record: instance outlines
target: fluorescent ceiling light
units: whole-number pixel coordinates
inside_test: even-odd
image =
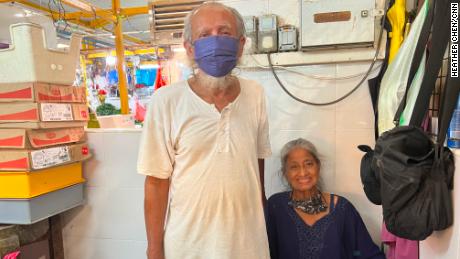
[[[177,48],[172,48],[172,51],[175,52],[185,52],[185,48],[181,47]]]
[[[14,14],[16,15],[14,16],[21,18],[25,17],[29,17],[38,14],[29,10],[24,10],[24,12]]]
[[[139,65],[139,68],[142,69],[158,69],[159,67],[159,65],[157,64],[143,64]]]
[[[116,57],[109,55],[106,58],[106,65],[112,66],[115,65],[117,60],[116,61]]]
[[[63,49],[64,48],[69,48],[69,45],[61,43],[58,43],[57,46],[57,48]]]
[[[88,2],[81,0],[64,0],[66,1],[61,1],[64,2],[66,4],[67,4],[85,11],[89,12],[93,12],[93,8]]]

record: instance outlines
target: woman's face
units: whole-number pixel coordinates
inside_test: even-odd
[[[300,192],[307,192],[315,190],[318,181],[319,175],[320,165],[310,153],[306,150],[302,148],[295,148],[288,154],[286,164],[286,168],[285,175],[287,180],[293,191]]]

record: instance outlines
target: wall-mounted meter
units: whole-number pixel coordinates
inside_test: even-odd
[[[277,29],[277,15],[263,15],[258,18],[259,22],[258,39],[258,52],[268,53],[269,52],[275,52],[278,50],[277,35],[278,34]]]
[[[245,29],[246,31],[246,41],[244,49],[245,53],[250,54],[258,53],[257,52],[257,18],[254,16],[245,16],[244,18],[243,16]]]
[[[375,10],[376,0],[355,0],[351,1],[335,0],[318,0],[314,1],[308,0],[301,0],[301,28],[300,32],[301,42],[301,48],[304,50],[312,48],[333,48],[342,46],[346,47],[363,46],[369,46],[373,44],[374,40],[375,14],[380,13]]]
[[[280,52],[285,51],[293,51],[297,50],[297,31],[295,27],[291,25],[285,25],[278,28],[278,49]]]

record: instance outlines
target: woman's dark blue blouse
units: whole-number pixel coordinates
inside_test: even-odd
[[[288,205],[290,198],[290,192],[283,192],[273,195],[267,202],[266,213],[267,227],[270,249],[271,259],[349,259],[359,259],[363,258],[382,259],[386,257],[373,242],[358,212],[348,200],[338,195],[338,201],[334,206],[333,197],[331,194],[330,213],[320,219],[311,226],[305,223],[293,208]]]

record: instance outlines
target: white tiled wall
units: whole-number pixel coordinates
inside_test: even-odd
[[[378,242],[381,217],[380,208],[371,204],[364,195],[359,176],[359,167],[362,153],[355,147],[360,144],[373,144],[373,116],[367,83],[363,84],[356,92],[342,102],[331,106],[317,107],[298,103],[286,95],[278,85],[269,71],[259,70],[247,70],[239,72],[241,76],[254,79],[262,84],[267,94],[271,141],[274,155],[266,161],[266,186],[267,196],[286,189],[279,174],[279,151],[286,142],[295,138],[302,137],[310,140],[318,147],[323,163],[321,172],[325,189],[344,196],[351,200],[362,216],[374,239]],[[88,132],[88,141],[93,151],[94,157],[86,163],[84,168],[87,181],[86,192],[87,205],[75,209],[63,215],[64,227],[63,233],[66,258],[70,259],[91,258],[105,259],[128,258],[144,258],[146,243],[143,214],[143,176],[137,175],[135,166],[140,132]],[[369,63],[358,64],[334,64],[296,68],[296,70],[311,76],[291,76],[289,72],[280,72],[280,78],[292,92],[299,97],[316,102],[333,100],[351,89],[360,81],[361,77],[343,80],[323,80],[313,79],[311,75],[325,77],[342,77],[361,73],[367,70]]]
[[[63,214],[63,234],[65,254],[66,259],[106,259],[145,258],[146,240],[143,212],[143,189],[144,177],[136,173],[136,166],[137,154],[140,131],[137,132],[91,132],[87,134],[90,147],[94,156],[84,164],[84,173],[87,180],[86,187],[86,204]]]

